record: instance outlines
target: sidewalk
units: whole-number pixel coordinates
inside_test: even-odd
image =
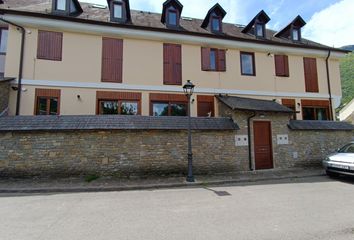
[[[312,169],[301,169],[279,170],[270,170],[250,172],[243,172],[225,175],[199,176],[195,176],[197,182],[193,183],[188,183],[185,181],[185,177],[160,177],[125,179],[121,179],[105,177],[99,178],[91,182],[87,182],[84,178],[76,178],[54,179],[43,178],[23,179],[0,179],[0,193],[63,193],[86,192],[119,191],[135,190],[184,187],[210,186],[241,183],[265,181],[269,180],[303,178],[324,175],[324,170],[320,168],[316,168]]]

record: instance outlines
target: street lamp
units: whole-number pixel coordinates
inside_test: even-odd
[[[188,174],[186,180],[188,182],[194,182],[195,180],[193,174],[193,165],[192,163],[193,159],[192,148],[192,144],[191,139],[192,141],[191,134],[191,97],[193,94],[194,89],[195,85],[192,84],[190,80],[187,80],[187,82],[183,87],[184,92],[188,99]]]

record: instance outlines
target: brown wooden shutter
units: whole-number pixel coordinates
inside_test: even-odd
[[[288,56],[284,55],[275,55],[275,60],[276,76],[287,77],[289,76],[289,69]]]
[[[119,39],[103,38],[102,41],[102,70],[101,81],[104,82],[109,82],[122,83],[122,77],[123,69],[122,71],[123,63],[123,40]]]
[[[202,71],[209,71],[210,69],[210,48],[208,48],[202,47],[201,50],[201,63]]]
[[[216,70],[221,71],[226,71],[226,51],[224,50],[218,50],[218,69]]]
[[[163,57],[163,62],[164,66],[163,73],[163,80],[164,84],[169,85],[181,85],[182,83],[182,60],[181,49],[181,45],[171,44],[164,44]]]
[[[306,92],[319,92],[318,82],[317,67],[316,59],[314,58],[304,58],[304,66],[305,78],[305,82]]]
[[[61,61],[62,59],[62,47],[63,33],[58,32],[54,32],[44,31],[39,30],[38,33],[37,57],[39,59],[52,60],[57,61]]]
[[[198,95],[197,98],[197,111],[198,117],[208,117],[209,115],[209,113],[211,113],[211,117],[213,117],[215,116],[214,109],[214,96],[208,96]]]

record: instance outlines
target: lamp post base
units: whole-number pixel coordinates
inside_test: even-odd
[[[195,182],[195,180],[194,176],[187,176],[186,181],[188,182],[192,182],[190,183]]]

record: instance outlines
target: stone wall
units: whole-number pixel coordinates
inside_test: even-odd
[[[0,133],[0,176],[23,176],[45,175],[56,176],[86,174],[112,175],[125,176],[129,175],[180,174],[185,173],[187,168],[187,131],[154,130],[138,131],[116,130],[118,131],[99,131],[27,132]],[[234,143],[234,131],[193,131],[193,138],[194,168],[196,174],[218,173],[238,171],[238,165],[236,149]]]
[[[0,114],[8,107],[9,93],[10,85],[8,81],[0,81]]]

